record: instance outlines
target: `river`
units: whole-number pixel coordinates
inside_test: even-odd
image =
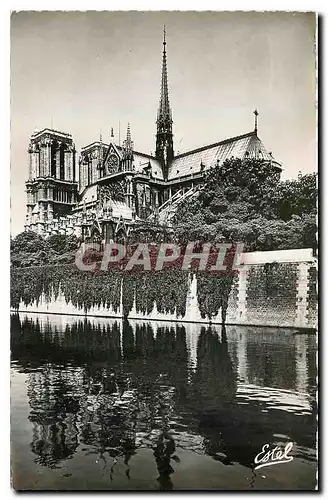
[[[316,373],[317,340],[315,335],[271,328],[229,326],[147,321],[22,313],[11,316],[11,461],[13,486],[17,489],[50,490],[253,490],[313,490],[316,485]],[[255,469],[254,460],[265,444],[282,447],[292,441],[292,461]]]

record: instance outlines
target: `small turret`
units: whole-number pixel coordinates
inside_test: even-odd
[[[126,138],[123,142],[122,151],[122,155],[123,169],[129,171],[133,170],[133,149],[134,145],[131,136],[130,124],[128,123],[127,129],[127,133]]]

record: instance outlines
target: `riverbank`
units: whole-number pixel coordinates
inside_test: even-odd
[[[220,324],[224,321],[227,324],[262,326],[278,326],[301,329],[317,329],[317,272],[316,261],[310,249],[245,253],[242,258],[243,269],[233,276],[215,276],[202,272],[189,272],[174,268],[168,268],[155,272],[139,271],[133,274],[118,268],[93,273],[81,271],[71,264],[60,266],[44,266],[12,269],[11,278],[11,308],[15,311],[19,311],[86,316],[144,319]]]

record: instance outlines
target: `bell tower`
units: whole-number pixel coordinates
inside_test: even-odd
[[[44,235],[49,234],[52,221],[69,213],[77,201],[77,187],[75,167],[75,146],[71,135],[48,128],[35,133],[31,136],[28,150],[29,158],[29,177],[26,182],[27,204],[27,212],[25,229],[34,231]]]
[[[161,82],[161,89],[159,106],[156,124],[157,124],[156,145],[156,157],[160,162],[162,167],[164,179],[168,177],[169,166],[174,156],[172,125],[173,123],[171,110],[169,102],[167,69],[166,48],[166,31],[164,25],[163,46],[162,75]]]

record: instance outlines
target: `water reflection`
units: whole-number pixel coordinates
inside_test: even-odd
[[[26,374],[29,406],[29,421],[33,427],[31,447],[36,465],[57,469],[70,458],[93,455],[108,472],[110,481],[115,475],[118,462],[123,462],[126,481],[130,481],[132,458],[142,449],[151,450],[157,470],[157,480],[160,490],[174,489],[174,472],[181,462],[181,453],[186,450],[197,455],[206,455],[225,465],[237,463],[252,469],[254,457],[265,443],[296,442],[296,453],[306,461],[314,460],[315,438],[315,338],[311,336],[293,336],[289,331],[259,330],[237,327],[208,327],[192,324],[148,323],[102,319],[78,320],[74,317],[31,315],[13,315],[11,319],[12,366],[14,371]]]

